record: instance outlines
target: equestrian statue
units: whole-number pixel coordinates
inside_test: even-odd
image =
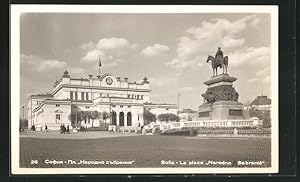
[[[216,76],[217,76],[217,69],[219,68],[223,68],[223,74],[227,74],[228,60],[228,56],[223,57],[223,53],[220,46],[219,48],[218,46],[218,51],[216,53],[215,57],[208,55],[207,62],[211,61],[211,63],[213,71],[213,77]]]

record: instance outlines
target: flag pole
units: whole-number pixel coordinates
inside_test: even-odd
[[[99,80],[101,76],[101,60],[99,55]]]
[[[180,107],[179,109],[179,103],[180,91],[178,91],[177,96],[177,116],[179,115],[179,111]]]

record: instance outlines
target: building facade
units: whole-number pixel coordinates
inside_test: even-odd
[[[29,127],[34,125],[38,130],[43,129],[46,124],[49,129],[58,130],[62,124],[72,128],[81,126],[88,127],[98,127],[102,126],[115,125],[122,128],[136,128],[144,125],[143,114],[145,108],[162,113],[177,113],[177,106],[170,104],[146,104],[150,102],[150,95],[151,91],[148,80],[146,77],[140,82],[131,82],[126,78],[120,78],[111,73],[104,74],[95,78],[91,75],[87,78],[72,78],[66,70],[59,81],[55,81],[53,92],[49,94],[30,95],[28,99],[28,119]],[[96,111],[100,113],[100,117],[95,119],[88,116],[81,120],[77,119],[75,121],[71,119],[71,114],[74,110],[74,106],[81,111]],[[108,118],[103,118],[103,113],[107,113]]]

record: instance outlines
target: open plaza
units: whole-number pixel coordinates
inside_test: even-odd
[[[59,134],[57,130],[48,132],[27,132],[21,133],[20,140],[20,167],[33,168],[75,168],[79,167],[84,168],[127,167],[269,167],[271,164],[271,139],[267,136],[238,136],[234,137],[218,136],[199,136],[195,137],[183,136],[145,135],[130,133],[111,133],[103,131],[97,131],[82,132],[67,134]]]

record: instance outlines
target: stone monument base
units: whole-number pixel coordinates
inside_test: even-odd
[[[243,114],[243,104],[239,102],[233,101],[220,101],[213,103],[213,105],[212,120],[218,119],[222,120],[235,119],[244,119]]]
[[[204,120],[231,120],[231,119],[235,120],[246,119],[244,118],[243,109],[243,104],[239,102],[233,101],[218,101],[211,104],[207,103],[200,106],[199,107],[198,114],[199,119]]]
[[[206,92],[202,96],[204,99],[204,103],[199,106],[198,115],[200,120],[240,120],[245,119],[244,114],[243,108],[243,104],[237,101],[239,95],[233,86],[233,82],[237,80],[235,77],[232,77],[227,74],[223,74],[211,78],[207,81],[203,83],[208,86]]]

